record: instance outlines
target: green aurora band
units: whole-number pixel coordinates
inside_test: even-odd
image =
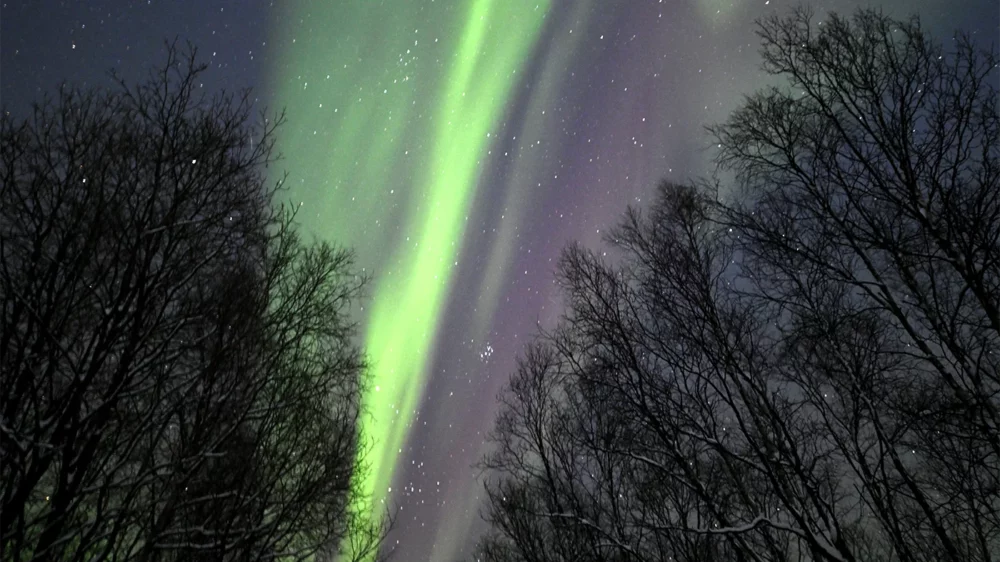
[[[371,470],[362,487],[377,508],[389,495],[398,456],[402,452],[422,394],[451,277],[461,255],[463,235],[483,165],[505,117],[504,113],[549,11],[549,0],[457,0],[453,2],[297,0],[283,7],[271,36],[280,54],[272,68],[269,83],[273,104],[287,108],[287,123],[279,132],[293,199],[301,204],[300,222],[319,238],[356,248],[362,267],[374,272],[376,284],[370,308],[364,311],[365,345],[372,363],[372,388],[365,400],[371,418],[364,429],[374,448],[368,456]],[[510,177],[504,185],[503,208],[508,216],[493,239],[468,322],[473,339],[481,339],[490,329],[501,285],[506,280],[518,226],[543,165],[534,152],[518,150],[512,157]],[[530,118],[512,134],[526,142],[538,142],[560,126],[557,115],[542,111],[569,86],[563,69],[576,64],[595,0],[572,2],[570,16],[562,23],[526,103]],[[718,23],[732,14],[732,6],[721,0],[699,0],[696,10],[704,21]],[[437,546],[446,550],[462,538],[470,522],[461,519],[435,531]],[[476,494],[465,483],[448,492],[448,503],[463,513],[475,508]],[[611,121],[627,119],[619,107]]]
[[[279,132],[279,145],[290,173],[291,198],[301,206],[300,222],[319,238],[355,248],[362,266],[376,275],[371,304],[363,319],[366,348],[372,364],[372,387],[364,399],[370,416],[363,430],[374,447],[367,457],[371,469],[362,486],[377,508],[390,492],[397,455],[402,451],[423,390],[450,281],[459,257],[469,209],[475,195],[481,166],[526,57],[530,54],[549,8],[548,0],[478,0],[430,3],[399,0],[385,2],[301,0],[285,7],[271,36],[280,54],[268,80],[273,103],[286,108],[287,123]]]

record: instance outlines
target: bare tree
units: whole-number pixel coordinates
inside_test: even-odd
[[[947,53],[921,30],[918,20],[897,21],[874,11],[859,11],[850,20],[834,15],[817,25],[807,9],[758,22],[765,70],[790,81],[750,96],[725,124],[711,129],[719,147],[719,163],[739,181],[735,197],[720,199],[709,189],[664,185],[648,214],[633,209],[608,239],[622,257],[613,264],[576,245],[566,251],[558,270],[569,308],[564,321],[527,353],[506,392],[485,468],[490,469],[486,517],[494,526],[479,550],[484,560],[737,560],[916,561],[1000,560],[1000,160],[996,57],[960,35]],[[590,550],[578,558],[564,545]]]
[[[355,341],[349,307],[360,297],[365,279],[354,272],[351,252],[323,244],[305,245],[295,233],[293,212],[273,202],[282,185],[267,183],[263,168],[273,163],[273,134],[282,117],[254,119],[251,93],[203,95],[194,49],[183,52],[169,44],[167,63],[135,87],[123,82],[112,91],[61,89],[57,98],[38,105],[30,119],[19,123],[6,112],[0,122],[0,423],[0,547],[4,560],[249,560],[331,557],[350,541],[358,557],[373,553],[382,540],[382,521],[369,519],[354,476],[364,467],[360,417],[365,365]]]

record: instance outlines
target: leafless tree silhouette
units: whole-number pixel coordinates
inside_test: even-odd
[[[282,183],[268,183],[263,169],[274,162],[274,132],[282,116],[255,118],[251,94],[204,94],[200,86],[204,69],[193,52],[168,45],[168,60],[144,82],[107,91],[63,88],[56,99],[39,104],[30,118],[20,123],[6,113],[0,121],[0,456],[2,491],[0,542],[4,560],[245,560],[329,558],[350,541],[358,557],[375,551],[384,535],[383,521],[370,519],[354,477],[365,466],[359,425],[365,364],[354,342],[350,306],[360,298],[365,279],[353,270],[352,253],[323,244],[304,244],[294,230],[294,212],[274,202]]]
[[[493,526],[477,554],[489,561],[597,560],[896,561],[986,561],[1000,559],[1000,159],[996,56],[959,35],[946,52],[922,31],[918,19],[899,21],[869,10],[816,23],[809,10],[759,21],[764,69],[790,82],[750,96],[726,123],[710,129],[719,147],[719,162],[739,182],[734,196],[718,197],[712,189],[665,185],[649,211],[631,210],[608,239],[622,258],[613,263],[577,245],[567,249],[558,269],[569,309],[563,322],[527,351],[507,390],[493,437],[495,449],[483,462],[490,475],[485,516]]]

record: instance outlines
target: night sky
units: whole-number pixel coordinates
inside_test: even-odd
[[[561,247],[573,239],[598,248],[602,234],[630,204],[642,204],[660,178],[682,181],[706,175],[712,151],[702,126],[723,120],[743,96],[762,86],[752,20],[793,5],[783,0],[463,0],[133,1],[4,2],[0,11],[0,100],[8,111],[23,115],[30,103],[62,81],[105,86],[110,68],[133,80],[164,60],[164,39],[190,40],[212,66],[205,89],[254,87],[260,106],[287,110],[287,123],[280,134],[281,170],[289,172],[288,200],[299,206],[302,226],[318,237],[356,248],[360,265],[375,276],[370,298],[359,315],[374,377],[368,404],[372,417],[367,430],[377,442],[371,458],[377,473],[366,483],[373,495],[402,508],[392,540],[401,560],[452,561],[466,556],[482,525],[478,519],[481,484],[474,469],[495,411],[495,397],[538,323],[549,327],[560,313],[552,272]],[[879,5],[894,17],[919,13],[926,27],[945,41],[957,27],[969,31],[984,45],[997,42],[1000,16],[996,0],[899,0]],[[814,1],[818,21],[826,10],[850,12],[863,1]]]

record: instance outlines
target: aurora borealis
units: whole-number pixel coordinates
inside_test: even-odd
[[[295,114],[303,126],[288,126],[283,143],[292,162],[329,159],[328,177],[336,179],[330,194],[307,188],[293,191],[308,216],[316,208],[316,229],[332,239],[359,249],[360,256],[384,255],[370,264],[378,276],[365,326],[365,341],[372,363],[372,385],[367,402],[372,421],[365,431],[375,444],[369,458],[373,473],[363,489],[377,501],[391,489],[393,470],[417,413],[437,335],[445,295],[461,250],[470,203],[475,194],[478,165],[526,53],[534,41],[547,8],[544,4],[531,11],[527,2],[477,0],[467,10],[418,8],[408,13],[405,5],[358,6],[347,13],[332,3],[311,3],[305,9],[305,17],[316,22],[342,21],[350,26],[332,28],[329,35],[307,32],[307,40],[294,40],[287,56],[302,63],[286,67],[295,74],[276,80],[284,87],[276,93],[290,105],[309,109]],[[381,22],[397,22],[403,26],[422,21],[406,36],[372,45],[373,36],[355,40],[350,29],[366,34]],[[324,221],[329,203],[363,219],[362,228],[352,219],[330,224]],[[385,168],[402,159],[406,175],[386,186]],[[323,124],[324,134],[305,135],[305,123]],[[375,61],[373,66],[355,50],[360,42]],[[510,29],[520,29],[515,41],[508,38]],[[351,61],[331,68],[328,60]],[[426,140],[411,147],[414,137]]]
[[[565,233],[595,241],[601,228],[665,174],[680,179],[703,170],[697,129],[736,100],[736,84],[747,91],[759,85],[750,63],[755,50],[744,34],[733,34],[732,26],[748,15],[731,2],[703,1],[684,9],[656,3],[587,1],[551,3],[531,0],[354,3],[305,1],[287,8],[275,40],[285,46],[268,81],[278,85],[275,96],[293,109],[282,137],[290,168],[299,172],[291,193],[304,208],[304,221],[322,236],[353,246],[376,277],[371,307],[366,316],[366,343],[373,365],[369,435],[376,443],[371,460],[376,473],[365,488],[377,501],[390,500],[401,505],[399,546],[419,559],[453,560],[474,524],[478,483],[471,469],[490,421],[491,402],[520,340],[532,332],[531,321],[548,321],[559,309],[544,306],[554,298],[546,277]],[[697,52],[686,52],[684,45],[698,45]]]
[[[289,173],[287,198],[299,207],[299,220],[309,234],[356,249],[359,264],[373,276],[369,299],[358,313],[374,378],[368,397],[372,474],[365,487],[376,501],[401,508],[389,545],[400,550],[397,560],[463,560],[481,527],[478,518],[480,483],[475,468],[496,410],[495,397],[526,340],[561,313],[551,271],[562,247],[573,239],[594,247],[628,204],[641,204],[659,179],[685,180],[706,175],[712,153],[702,126],[722,119],[748,93],[762,85],[751,20],[792,4],[777,0],[293,0],[272,3],[243,0],[186,2],[95,0],[87,3],[17,2],[3,7],[2,97],[15,108],[62,80],[97,82],[110,67],[135,77],[161,55],[163,37],[190,39],[213,68],[211,88],[254,86],[261,107],[285,108],[287,121],[278,137],[284,160],[274,174]],[[996,11],[995,0],[970,0],[959,7],[945,0],[893,1],[881,5],[898,16],[918,12],[941,39],[958,27],[995,38],[997,24],[975,16]],[[848,11],[867,2],[836,0],[813,4],[818,10]],[[42,3],[50,17],[36,18]]]

